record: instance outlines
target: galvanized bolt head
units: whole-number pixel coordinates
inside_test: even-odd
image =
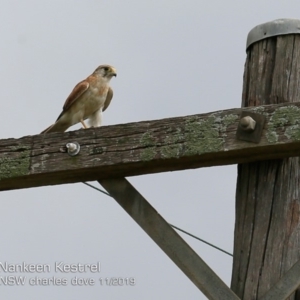
[[[73,143],[67,143],[66,145],[67,151],[70,156],[76,156],[80,151],[80,147],[79,143],[75,142],[71,142]]]
[[[243,117],[240,121],[240,126],[242,130],[250,132],[250,131],[254,131],[256,125],[256,121],[249,116],[245,116],[247,117]]]

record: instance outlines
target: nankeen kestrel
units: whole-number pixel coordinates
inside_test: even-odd
[[[84,121],[88,118],[88,124],[93,127],[99,127],[101,124],[102,116],[102,112],[106,110],[112,99],[113,95],[113,91],[108,84],[113,76],[117,76],[116,69],[109,65],[101,65],[89,76],[84,80],[78,83],[66,100],[61,113],[54,124],[47,128],[41,133],[60,132],[64,132],[71,126],[77,123],[81,122],[84,128],[88,128]]]

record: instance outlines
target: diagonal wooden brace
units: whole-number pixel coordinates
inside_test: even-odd
[[[177,233],[159,214],[135,188],[123,177],[118,179],[102,179],[98,181],[107,191],[123,208],[142,228],[188,277],[203,293],[208,299],[217,300],[237,300],[239,299],[233,292],[213,271]]]

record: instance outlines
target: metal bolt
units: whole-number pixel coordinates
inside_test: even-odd
[[[75,142],[71,142],[73,143],[67,143],[66,145],[67,151],[70,156],[76,156],[80,151],[80,147],[79,143]]]
[[[252,118],[249,116],[245,116],[247,117],[243,117],[240,121],[240,126],[242,130],[250,132],[250,131],[254,131],[256,125],[256,121]]]

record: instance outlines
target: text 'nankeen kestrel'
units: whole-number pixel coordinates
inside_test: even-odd
[[[116,69],[109,65],[101,65],[89,76],[84,80],[78,83],[66,100],[61,113],[54,124],[47,128],[41,133],[60,132],[64,132],[71,126],[77,123],[81,122],[84,128],[88,128],[84,121],[88,119],[89,126],[93,127],[97,127],[101,126],[102,116],[102,112],[106,110],[112,99],[113,95],[113,91],[108,84],[113,76],[117,76]]]

